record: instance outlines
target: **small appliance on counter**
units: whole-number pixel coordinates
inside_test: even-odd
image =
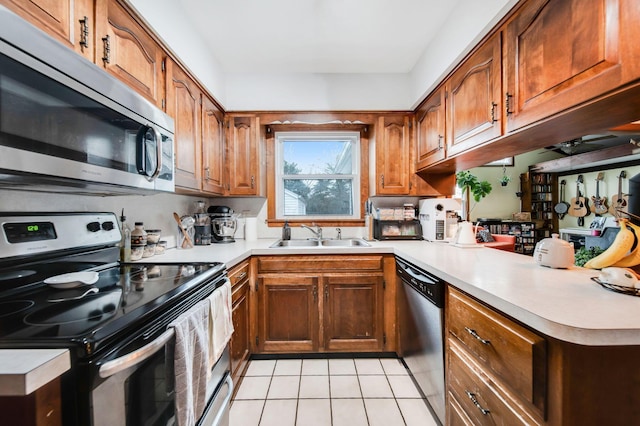
[[[421,226],[419,220],[384,220],[374,219],[374,238],[378,240],[420,240],[422,235]]]
[[[193,215],[195,220],[194,227],[194,245],[207,245],[211,244],[212,236],[211,219],[209,214],[205,210],[205,201],[195,201],[195,211]]]
[[[422,227],[423,239],[430,241],[445,241],[449,242],[453,241],[457,234],[460,218],[458,214],[462,207],[459,199],[447,198],[433,198],[429,199],[424,199],[419,201],[419,219]]]
[[[559,234],[553,233],[551,238],[545,238],[538,242],[535,247],[533,256],[535,261],[542,266],[564,269],[572,267],[575,262],[574,248],[572,244],[564,240],[559,238]]]
[[[227,206],[210,206],[207,211],[208,211],[211,221],[212,234],[212,243],[231,243],[235,242],[234,236],[237,228],[237,216],[234,212],[233,209]]]

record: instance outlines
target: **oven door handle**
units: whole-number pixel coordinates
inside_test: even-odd
[[[229,388],[228,393],[222,405],[216,415],[212,423],[212,426],[220,426],[221,422],[230,403],[231,397],[232,397],[234,388],[233,381],[230,374],[228,374],[225,381]]]
[[[102,378],[107,378],[115,374],[139,363],[149,358],[161,349],[174,337],[175,333],[174,329],[170,328],[153,341],[131,353],[105,363],[100,366],[99,371],[99,376]]]

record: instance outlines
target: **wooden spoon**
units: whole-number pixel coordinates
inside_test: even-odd
[[[179,215],[175,212],[173,214],[174,218],[178,225],[185,239],[184,240],[182,244],[182,248],[185,248],[185,242],[189,247],[193,247],[193,243],[190,237],[185,229],[182,224],[182,222]]]

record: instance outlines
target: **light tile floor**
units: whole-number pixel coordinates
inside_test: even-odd
[[[230,417],[231,426],[403,426],[436,426],[440,424],[432,415],[404,366],[398,359],[386,358],[357,358],[353,359],[299,359],[255,360],[251,361],[231,406]]]

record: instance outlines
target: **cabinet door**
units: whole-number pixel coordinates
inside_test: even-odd
[[[73,5],[73,1],[69,0],[0,0],[0,4],[5,6],[31,23],[68,46],[71,46],[71,24]]]
[[[446,113],[447,117],[447,156],[457,154],[490,140],[502,134],[500,114],[502,110],[501,65],[501,44],[500,33],[490,39],[459,68],[448,81],[446,85],[447,97]]]
[[[202,114],[202,150],[203,154],[202,175],[202,187],[203,191],[219,195],[224,195],[224,177],[225,151],[223,134],[224,130],[224,121],[223,114],[208,96],[203,95]]]
[[[507,25],[505,33],[505,70],[508,105],[507,131],[512,131],[586,101],[640,77],[640,64],[637,51],[637,41],[640,36],[640,9],[636,0],[571,0],[561,1],[533,0],[525,3],[523,7]]]
[[[138,22],[115,0],[97,0],[96,7],[96,41],[98,45],[96,52],[96,63],[100,64],[110,73],[144,96],[157,106],[162,108],[163,92],[163,78],[162,63],[165,54],[162,49]]]
[[[302,276],[291,274],[283,274],[276,276],[263,276],[258,279],[258,332],[257,341],[259,352],[299,352],[318,351],[319,345],[318,278],[313,276]]]
[[[398,117],[379,117],[376,132],[376,168],[377,172],[376,195],[405,195],[409,193],[410,171],[410,133],[409,118],[400,116]]]
[[[178,65],[171,61],[167,62],[167,114],[174,118],[175,128],[175,186],[196,190],[200,190],[201,184],[201,136],[200,132],[201,94],[195,84]]]
[[[445,93],[444,88],[440,88],[433,93],[420,107],[416,112],[417,130],[417,169],[419,170],[427,166],[445,158],[446,153],[445,146]]]
[[[229,130],[227,139],[228,143],[228,171],[227,175],[228,179],[228,195],[259,195],[259,167],[260,161],[259,154],[257,121],[256,117],[250,116],[232,116],[229,120]]]
[[[234,328],[234,332],[230,344],[231,366],[231,374],[234,379],[240,375],[249,358],[249,304],[248,300],[249,290],[249,283],[247,278],[233,288],[232,299],[232,320]]]
[[[384,350],[383,279],[382,275],[344,274],[324,274],[323,278],[324,292],[324,310],[323,314],[324,332],[324,345],[326,351],[369,350]]]

